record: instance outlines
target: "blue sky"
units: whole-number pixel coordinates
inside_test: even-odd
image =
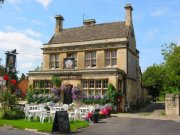
[[[140,52],[140,65],[143,72],[145,69],[155,63],[158,64],[163,61],[161,54],[162,45],[166,43],[169,44],[173,42],[180,44],[180,0],[5,0],[4,4],[0,8],[0,52],[1,64],[5,65],[5,51],[9,51],[15,49],[17,49],[18,54],[17,59],[17,69],[20,73],[28,73],[29,70],[32,70],[36,67],[41,64],[42,60],[42,52],[40,48],[42,48],[43,44],[48,42],[54,33],[55,20],[54,17],[55,15],[60,14],[65,18],[63,27],[66,28],[77,27],[82,26],[83,14],[85,19],[96,19],[97,23],[124,21],[125,17],[125,12],[124,8],[125,4],[130,3],[133,7],[133,20],[135,32],[137,48]]]

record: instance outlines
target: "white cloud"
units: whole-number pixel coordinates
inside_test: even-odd
[[[21,63],[21,68],[24,69],[30,69],[33,65],[33,63],[23,63],[22,65]]]
[[[35,1],[39,2],[46,10],[47,8],[50,4],[52,1],[53,0],[37,0]]]
[[[24,29],[24,34],[25,34],[32,37],[39,38],[41,37],[41,33],[34,31],[31,29],[26,29],[25,31]]]
[[[33,34],[33,31],[29,30],[30,31],[28,34],[17,32],[4,32],[0,31],[0,46],[1,50],[8,51],[15,49],[16,49],[18,54],[17,57],[17,70],[21,72],[26,73],[31,70],[33,70],[38,64],[39,66],[42,61],[42,53],[40,48],[42,48],[42,42],[39,40],[34,39],[28,36],[29,33]],[[4,56],[0,56],[3,58],[4,58]]]
[[[6,26],[5,27],[5,31],[8,32],[19,32],[25,34],[27,36],[34,38],[39,38],[43,35],[42,34],[38,32],[31,29],[19,30],[9,25],[8,25]]]

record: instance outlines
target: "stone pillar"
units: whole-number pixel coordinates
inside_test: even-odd
[[[179,101],[180,95],[170,94],[166,94],[165,101],[165,107],[166,115],[173,116],[179,116],[180,114],[180,106]]]

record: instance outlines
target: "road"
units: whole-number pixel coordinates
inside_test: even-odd
[[[80,135],[179,135],[180,131],[180,124],[179,122],[160,120],[150,120],[146,119],[128,118],[124,118],[115,117],[111,118],[104,120],[97,124],[93,124],[93,125],[85,129],[80,130],[75,133],[75,134]]]

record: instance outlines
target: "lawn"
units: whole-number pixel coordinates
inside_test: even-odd
[[[27,128],[30,129],[37,129],[37,131],[44,132],[51,132],[52,128],[52,123],[44,122],[43,124],[38,121],[30,121],[30,122],[26,120],[22,119],[23,120],[7,120],[1,119],[0,122],[0,126],[6,125],[10,125],[14,127],[14,128],[23,129]],[[88,122],[84,121],[76,120],[78,121],[74,121],[70,122],[70,125],[71,131],[74,131],[81,128],[87,127],[89,125]]]

